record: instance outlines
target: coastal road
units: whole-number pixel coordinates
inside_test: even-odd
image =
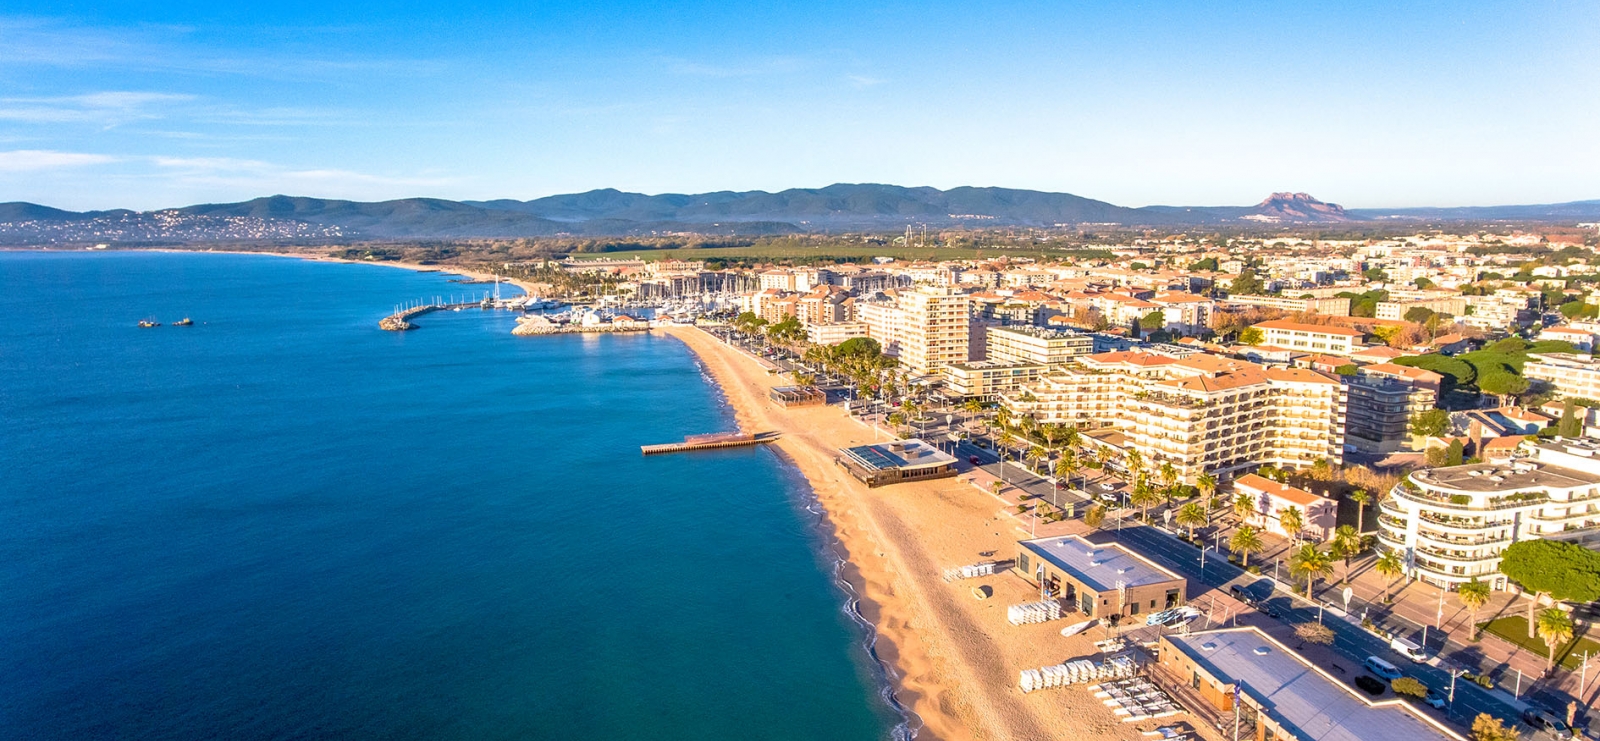
[[[960,461],[969,461],[971,457],[977,457],[980,462],[979,468],[990,474],[1002,479],[1009,485],[1023,490],[1058,507],[1064,504],[1074,504],[1080,513],[1089,499],[1064,486],[1057,488],[1050,481],[1012,462],[1001,463],[997,453],[992,450],[975,445],[968,441],[962,441],[956,445],[956,455]]]
[[[1198,584],[1219,589],[1247,574],[1244,570],[1227,562],[1224,555],[1210,553],[1206,555],[1203,575],[1201,571],[1200,553],[1196,548],[1158,529],[1143,525],[1133,525],[1120,530],[1103,530],[1093,536],[1094,541],[1121,543]],[[1363,673],[1361,662],[1368,656],[1377,656],[1396,664],[1404,672],[1444,695],[1448,692],[1451,680],[1448,671],[1431,665],[1410,663],[1389,648],[1386,641],[1328,612],[1321,621],[1336,635],[1332,648],[1349,662],[1340,666],[1349,680]],[[1454,704],[1448,708],[1451,718],[1468,725],[1478,713],[1489,713],[1513,724],[1519,720],[1519,709],[1466,680],[1457,680]],[[1292,624],[1317,621],[1319,610],[1303,601],[1276,591],[1266,604]],[[1249,576],[1251,580],[1263,577]]]

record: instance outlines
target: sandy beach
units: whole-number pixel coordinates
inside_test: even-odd
[[[1024,694],[1017,687],[1018,671],[1094,654],[1093,641],[1103,637],[1098,629],[1066,639],[1058,634],[1065,622],[1012,627],[1006,619],[1006,606],[1037,599],[1036,591],[1014,574],[947,583],[941,577],[944,568],[985,560],[981,553],[993,551],[998,559],[1015,555],[1015,541],[1027,536],[997,498],[978,489],[962,477],[868,489],[832,462],[838,448],[872,442],[875,433],[835,406],[783,409],[767,402],[767,389],[785,383],[747,356],[693,327],[669,327],[659,330],[688,344],[721,386],[744,432],[782,432],[778,448],[810,482],[848,556],[850,580],[863,597],[862,613],[878,627],[880,654],[891,664],[898,697],[921,718],[917,737],[954,741],[966,739],[1130,739],[1160,722],[1123,723],[1081,687]],[[994,597],[976,600],[971,590],[982,583],[994,588]]]

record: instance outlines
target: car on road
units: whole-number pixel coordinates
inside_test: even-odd
[[[1120,501],[1120,499],[1116,493],[1112,492],[1101,492],[1098,496],[1103,501],[1114,504]]]
[[[1447,703],[1446,698],[1435,690],[1430,688],[1423,700],[1424,703],[1436,709],[1444,710]]]
[[[1548,731],[1558,738],[1573,738],[1572,729],[1562,720],[1552,713],[1538,708],[1530,708],[1522,712],[1522,721],[1537,731]]]
[[[1284,613],[1277,607],[1268,603],[1261,603],[1258,608],[1259,613],[1269,618],[1279,620],[1284,619]]]
[[[1361,675],[1354,680],[1354,684],[1359,688],[1371,696],[1376,697],[1384,693],[1386,686],[1383,682],[1370,676],[1365,675]]]
[[[1427,660],[1428,656],[1425,650],[1416,643],[1403,637],[1395,636],[1390,643],[1390,648],[1404,656],[1414,663],[1421,663]]]
[[[1368,656],[1363,662],[1363,666],[1369,671],[1378,676],[1390,681],[1400,678],[1402,674],[1396,666],[1385,660],[1375,656]]]

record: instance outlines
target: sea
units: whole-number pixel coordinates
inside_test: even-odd
[[[910,734],[838,570],[838,560],[804,481],[774,451],[755,448],[643,458],[638,446],[737,427],[732,412],[690,351],[674,338],[642,334],[512,337],[512,313],[475,310],[422,315],[414,332],[381,332],[376,323],[402,302],[484,294],[492,286],[455,283],[448,274],[257,255],[110,251],[0,253],[0,739],[890,739]]]

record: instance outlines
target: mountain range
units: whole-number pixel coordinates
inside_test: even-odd
[[[1125,225],[1136,226],[1336,224],[1398,220],[1461,221],[1507,220],[1561,222],[1600,220],[1600,199],[1559,204],[1456,208],[1346,209],[1302,193],[1275,193],[1254,206],[1195,207],[1157,206],[1130,208],[1066,193],[986,187],[931,188],[872,184],[838,184],[815,189],[647,195],[606,189],[527,200],[455,201],[427,198],[366,202],[277,195],[238,203],[205,204],[147,212],[124,210],[73,212],[24,202],[0,203],[0,243],[316,241],[348,239],[432,239],[572,236],[619,236],[676,233],[747,235],[856,230],[897,230],[913,224],[934,227]]]

